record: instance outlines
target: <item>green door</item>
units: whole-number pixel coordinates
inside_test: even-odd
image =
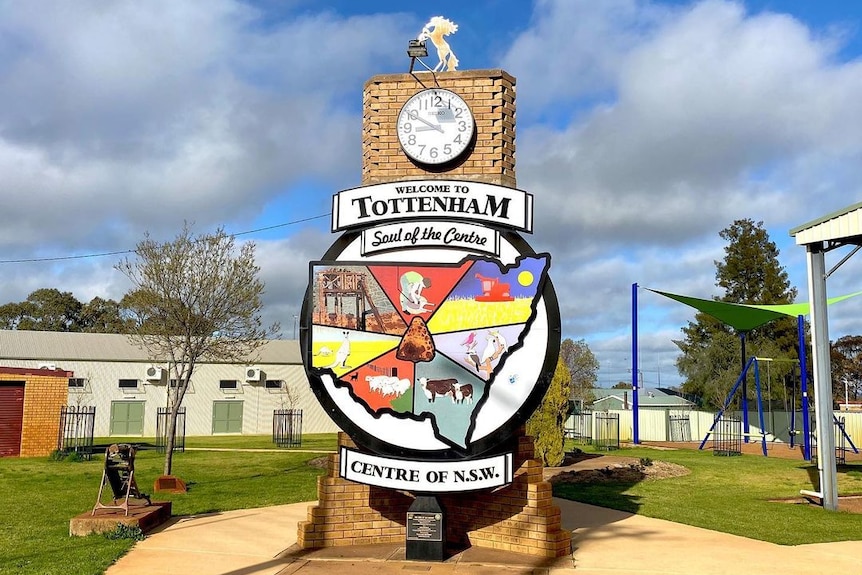
[[[213,434],[226,433],[242,433],[243,401],[213,401],[213,420],[212,429]]]
[[[143,435],[144,416],[144,401],[114,401],[111,406],[110,434],[120,436],[139,436]]]

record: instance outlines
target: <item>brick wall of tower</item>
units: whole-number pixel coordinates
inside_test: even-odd
[[[502,70],[470,70],[466,71],[438,73],[436,85],[430,73],[379,75],[366,82],[363,99],[362,162],[362,185],[412,179],[431,178],[477,181],[516,188],[515,163],[515,78]],[[400,109],[409,98],[426,87],[438,87],[452,90],[459,94],[470,107],[475,117],[476,129],[475,146],[462,163],[442,173],[430,172],[416,165],[402,152],[397,135],[396,122]]]

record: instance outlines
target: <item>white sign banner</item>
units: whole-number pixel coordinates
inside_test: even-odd
[[[332,233],[355,228],[363,228],[392,221],[423,220],[470,221],[532,233],[533,221],[533,196],[527,192],[513,188],[480,182],[444,180],[414,180],[399,182],[390,182],[350,189],[339,192],[333,196],[332,217]]]
[[[388,251],[415,248],[452,248],[499,256],[499,232],[485,227],[464,223],[424,222],[405,222],[403,223],[387,224],[362,231],[360,250],[362,256]]]
[[[469,491],[500,487],[513,482],[513,453],[508,453],[488,458],[451,461],[411,461],[366,454],[343,447],[340,451],[340,477],[359,483],[381,487],[417,492],[439,493]]]

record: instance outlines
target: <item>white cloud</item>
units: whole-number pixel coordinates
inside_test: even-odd
[[[740,218],[763,220],[804,299],[804,252],[787,237],[788,229],[856,201],[862,190],[862,71],[859,60],[841,59],[848,29],[815,29],[784,14],[747,12],[742,3],[715,0],[686,4],[628,0],[540,0],[501,62],[518,79],[518,185],[536,195],[536,233],[529,243],[553,254],[552,276],[562,309],[565,337],[586,338],[597,354],[629,355],[630,284],[707,297],[716,293],[714,260],[724,257],[718,232]],[[222,224],[243,231],[265,211],[285,211],[282,221],[322,213],[331,191],[353,186],[359,182],[362,83],[374,74],[405,69],[404,39],[415,36],[420,21],[405,13],[345,16],[306,3],[267,12],[267,5],[228,0],[139,2],[83,0],[73,3],[37,1],[13,4],[0,20],[0,211],[4,216],[0,247],[5,259],[131,249],[147,229],[158,239],[171,239],[186,219],[201,233]],[[288,239],[258,241],[268,321],[281,321],[283,334],[290,338],[306,287],[308,261],[320,258],[335,238],[311,228],[298,234],[287,228]],[[60,263],[4,264],[0,301],[19,301],[41,286],[73,291],[79,299],[122,296],[124,285],[110,257]],[[675,338],[692,313],[684,306],[641,291],[641,346],[672,364]],[[833,334],[847,329],[861,334],[859,304],[851,300],[835,310]],[[830,279],[830,296],[855,291],[859,265],[853,259]],[[464,40],[488,31],[463,21]]]
[[[835,41],[815,37],[803,24],[787,16],[771,14],[748,15],[739,4],[708,0],[655,18],[655,7],[645,3],[602,3],[589,4],[621,35],[634,21],[653,24],[632,44],[609,42],[615,76],[604,74],[604,58],[594,59],[599,71],[586,71],[584,82],[600,73],[614,97],[560,129],[521,130],[519,152],[519,181],[542,194],[537,212],[555,237],[602,241],[612,250],[627,242],[677,245],[710,234],[743,217],[767,220],[767,226],[792,225],[812,210],[797,182],[811,181],[813,174],[805,169],[844,163],[862,154],[860,87],[862,72],[857,64],[834,61]],[[547,66],[555,69],[581,57],[559,48],[552,36],[540,48],[539,36],[528,34],[531,52],[542,53]],[[829,182],[847,182],[839,173],[823,182],[826,204],[839,206],[846,201],[847,187],[830,187]],[[545,98],[551,106],[571,106],[572,93],[550,81]],[[563,26],[556,11],[570,3],[546,4],[549,23],[540,17],[536,27]],[[533,68],[524,67],[528,81],[537,82]],[[582,79],[564,74],[573,85]]]
[[[387,65],[401,52],[392,46],[396,39],[409,36],[399,18],[384,15],[341,18],[331,14],[309,14],[273,23],[247,4],[226,0],[200,2],[76,2],[31,2],[6,11],[0,25],[0,164],[3,192],[0,204],[7,224],[0,236],[0,248],[24,254],[37,242],[61,253],[118,244],[133,245],[145,229],[169,237],[185,219],[208,227],[228,220],[256,218],[266,203],[302,178],[352,185],[359,181],[361,102],[357,88],[376,66]]]

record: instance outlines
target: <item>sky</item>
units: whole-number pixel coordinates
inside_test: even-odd
[[[308,278],[308,261],[319,259],[337,237],[329,232],[332,194],[360,185],[362,85],[374,75],[408,72],[407,44],[431,16],[441,15],[459,24],[459,30],[447,38],[463,69],[503,69],[517,78],[517,186],[535,195],[535,233],[525,237],[535,250],[552,253],[551,277],[560,302],[564,338],[584,339],[600,363],[599,386],[630,380],[632,284],[708,299],[722,294],[715,284],[715,263],[725,256],[719,232],[740,218],[763,222],[802,301],[808,301],[805,249],[794,244],[788,230],[862,200],[862,3],[809,1],[487,0],[390,1],[240,0],[0,1],[0,303],[23,300],[34,290],[46,287],[72,292],[83,303],[97,296],[119,300],[130,286],[115,266],[145,235],[168,242],[190,221],[198,234],[222,228],[254,244],[265,285],[264,320],[280,322],[284,338],[292,339]],[[640,375],[646,387],[678,385],[676,340],[695,311],[641,288],[638,293]],[[830,308],[830,338],[862,333],[862,301],[848,300]],[[860,291],[861,255],[837,269],[827,283],[829,297]],[[827,254],[827,270],[851,251],[843,247]]]

